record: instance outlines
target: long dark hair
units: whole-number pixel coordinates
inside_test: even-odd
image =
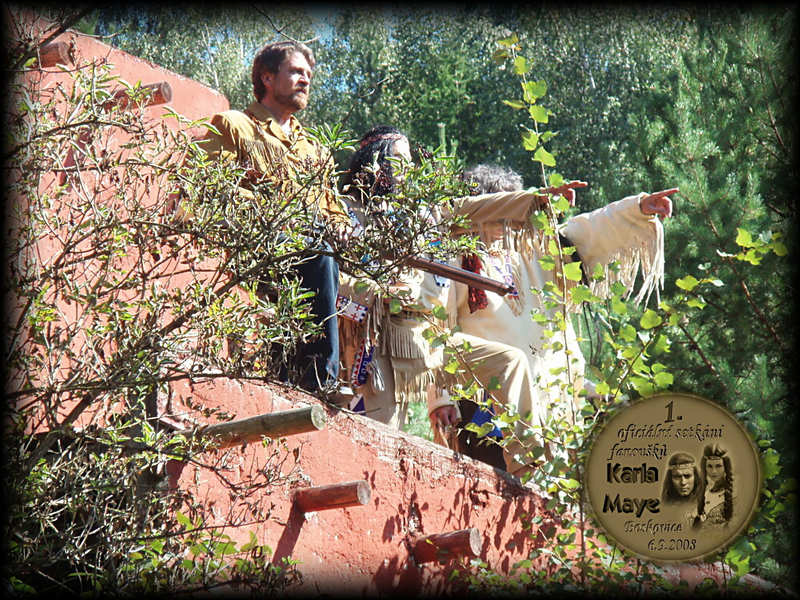
[[[394,188],[394,171],[389,158],[394,157],[393,146],[395,142],[406,137],[400,130],[395,127],[386,125],[377,125],[364,134],[360,141],[360,147],[352,157],[348,171],[344,175],[341,182],[342,192],[351,196],[356,200],[362,203],[372,196],[382,196],[392,192]],[[374,173],[369,167],[377,162],[378,168]]]
[[[717,444],[705,446],[701,463],[702,473],[708,489],[716,492],[721,488],[724,492],[723,497],[723,504],[722,515],[725,521],[730,521],[733,513],[733,478],[731,461],[726,450],[722,448]],[[722,460],[725,473],[725,480],[720,484],[720,488],[709,488],[706,473],[706,467],[707,461],[712,458],[717,458]],[[698,514],[703,514],[705,510],[705,497],[704,495],[699,499],[698,510]]]

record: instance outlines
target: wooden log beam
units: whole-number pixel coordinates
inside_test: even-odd
[[[39,50],[39,67],[42,68],[54,67],[58,64],[68,65],[72,63],[69,52],[69,45],[65,42],[52,42],[43,46]]]
[[[474,557],[479,556],[482,544],[480,532],[476,527],[451,532],[434,534],[420,537],[413,542],[413,553],[416,563],[430,562],[436,560],[445,561],[458,556]]]
[[[361,480],[351,482],[301,489],[294,492],[294,502],[302,512],[308,512],[368,504],[371,496],[371,490],[367,481]]]
[[[162,81],[141,86],[146,94],[143,106],[152,106],[167,103],[172,100],[172,92],[170,84],[166,81]],[[128,90],[123,89],[115,92],[113,102],[123,108],[127,108],[131,101]]]
[[[193,430],[185,430],[177,432],[186,435],[197,435],[216,438],[220,447],[228,447],[249,442],[260,441],[262,437],[276,438],[319,430],[325,427],[326,419],[325,413],[321,406],[317,405],[264,414],[228,422],[204,426]]]

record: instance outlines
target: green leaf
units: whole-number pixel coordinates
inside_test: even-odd
[[[514,71],[516,75],[522,75],[528,73],[533,65],[529,65],[525,57],[517,56],[514,60]]]
[[[563,176],[558,173],[551,173],[548,178],[549,186],[554,187],[558,187],[564,184],[564,180]]]
[[[702,309],[706,306],[706,304],[702,299],[698,297],[699,298],[693,298],[688,300],[687,303],[688,306],[703,310]]]
[[[611,303],[612,311],[619,315],[626,315],[628,311],[627,306],[624,301],[615,296],[611,298]]]
[[[445,322],[448,318],[448,314],[446,309],[441,305],[437,305],[432,309],[432,313],[435,318]]]
[[[772,249],[775,254],[782,257],[788,255],[788,250],[783,242],[776,241],[771,244]]]
[[[523,101],[513,100],[503,100],[502,102],[508,106],[512,107],[514,109],[523,109],[527,106],[526,105]]]
[[[448,364],[444,366],[444,369],[447,373],[454,374],[456,373],[459,367],[459,363],[457,359],[453,359],[448,362]]]
[[[609,385],[606,382],[602,381],[596,384],[595,389],[596,393],[602,395],[609,394],[611,390]]]
[[[362,280],[360,279],[355,282],[354,286],[354,290],[356,294],[364,294],[370,289],[370,285],[368,281]]]
[[[665,372],[659,372],[654,376],[654,380],[656,385],[663,388],[672,385],[674,378],[672,374]]]
[[[553,257],[548,255],[545,255],[538,259],[538,263],[539,262],[543,270],[548,271],[552,271],[555,267],[555,261]]]
[[[780,472],[781,468],[779,464],[779,454],[774,449],[770,448],[762,453],[763,476],[766,481],[776,476]]]
[[[656,337],[654,341],[649,350],[652,355],[656,356],[670,351],[670,343],[669,338],[665,335],[660,333]]]
[[[499,48],[493,52],[492,56],[492,60],[498,65],[502,65],[510,56],[507,50],[503,48]]]
[[[571,281],[580,281],[583,275],[580,261],[576,261],[564,264],[563,270],[566,278]]]
[[[553,209],[558,213],[562,213],[569,209],[569,203],[564,196],[559,196],[555,201],[551,202]]]
[[[531,221],[532,225],[538,229],[544,230],[549,225],[548,221],[547,216],[543,211],[535,211],[531,216]]]
[[[534,82],[526,82],[522,83],[522,86],[525,100],[532,104],[539,98],[545,95],[547,90],[546,82],[542,81],[536,81]]]
[[[480,437],[484,437],[494,429],[494,424],[490,421],[482,425],[478,425],[472,422],[468,423],[464,426],[464,429],[475,433]]]
[[[175,514],[176,519],[180,525],[187,529],[192,529],[192,524],[190,519],[182,513],[177,510]]]
[[[597,281],[603,280],[605,277],[605,273],[603,267],[600,263],[596,263],[594,267],[591,275],[591,279]]]
[[[680,288],[684,290],[689,291],[693,290],[700,282],[692,275],[688,275],[680,279],[676,280],[676,285]]]
[[[656,312],[651,309],[647,309],[640,320],[640,324],[642,328],[647,329],[651,329],[661,324],[662,322],[662,318]]]
[[[746,230],[741,228],[737,228],[737,233],[736,242],[740,247],[750,248],[756,245],[753,241],[750,233]]]
[[[525,128],[522,133],[523,147],[528,151],[535,151],[538,146],[539,142],[539,136],[533,131],[527,128]]]
[[[533,105],[529,107],[529,113],[532,119],[538,123],[548,123],[549,119],[547,109],[539,105]]]
[[[636,337],[636,331],[634,327],[629,324],[625,324],[620,328],[619,333],[619,337],[629,342],[633,342]]]
[[[511,47],[518,43],[519,39],[516,33],[513,33],[507,37],[501,39],[497,41],[497,44],[504,47]]]
[[[395,314],[399,313],[402,309],[402,304],[398,298],[392,298],[389,303],[389,310],[391,314]]]
[[[639,376],[635,376],[631,378],[631,383],[638,393],[644,396],[651,394],[655,391],[655,386],[646,379]]]
[[[253,549],[257,547],[257,538],[255,534],[251,531],[249,531],[249,541],[240,547],[241,552],[248,552]]]
[[[740,253],[735,257],[739,260],[748,262],[753,265],[759,265],[762,257],[762,253],[754,248],[752,248],[743,254]]]
[[[514,567],[516,568],[523,569],[527,569],[531,568],[532,564],[533,564],[531,560],[529,559],[523,559],[515,564]]]
[[[597,302],[601,299],[591,293],[588,287],[584,285],[579,285],[570,290],[571,298],[572,302],[576,304],[583,302]]]
[[[553,167],[556,163],[554,156],[542,147],[540,146],[536,151],[534,155],[533,160],[538,161],[547,166]]]

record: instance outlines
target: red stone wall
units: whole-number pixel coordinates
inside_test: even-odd
[[[287,437],[286,455],[298,454],[297,466],[291,459],[285,465],[285,472],[295,469],[293,481],[263,497],[262,503],[271,505],[269,517],[230,535],[244,543],[251,530],[274,550],[276,561],[287,555],[300,561],[300,569],[309,584],[372,595],[400,588],[412,594],[420,591],[441,592],[448,589],[447,577],[456,564],[416,563],[409,550],[418,536],[476,527],[481,533],[481,557],[495,568],[507,572],[513,563],[523,559],[541,539],[532,539],[520,526],[520,515],[546,515],[545,500],[496,473],[492,467],[461,456],[425,440],[399,432],[373,420],[325,406],[328,422],[323,430]],[[219,407],[239,418],[322,402],[297,392],[263,384],[224,380],[193,384],[176,384],[167,407],[176,422],[190,413],[181,409],[185,397],[213,408]],[[294,489],[354,481],[365,480],[372,493],[367,505],[302,514],[291,504]],[[242,519],[243,501],[236,500],[233,507],[228,492],[211,470],[186,464],[173,484],[191,493],[192,497],[215,509],[219,524],[235,515]],[[235,481],[246,481],[269,463],[270,450],[257,443],[213,452],[207,459]],[[548,515],[546,522],[555,522],[554,515]]]

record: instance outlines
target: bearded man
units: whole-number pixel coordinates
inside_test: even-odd
[[[343,231],[350,223],[342,204],[334,192],[335,187],[332,182],[333,164],[329,153],[308,135],[294,114],[307,106],[315,61],[312,51],[305,44],[294,42],[277,42],[265,45],[254,57],[251,74],[255,100],[245,111],[231,110],[212,116],[211,123],[218,131],[207,134],[203,147],[211,157],[245,166],[254,180],[270,181],[278,193],[266,200],[295,203],[301,207],[312,228],[307,240],[312,249],[320,252],[295,267],[301,286],[314,292],[312,307],[315,322],[322,327],[323,334],[315,340],[299,344],[292,363],[296,370],[301,371],[299,384],[308,391],[329,390],[337,383],[339,367],[339,345],[336,303],[339,271],[336,261],[328,253],[332,247],[321,239],[320,232],[332,224],[335,231]],[[282,378],[287,379],[290,370],[283,368]],[[248,189],[242,189],[241,196],[248,199]]]

